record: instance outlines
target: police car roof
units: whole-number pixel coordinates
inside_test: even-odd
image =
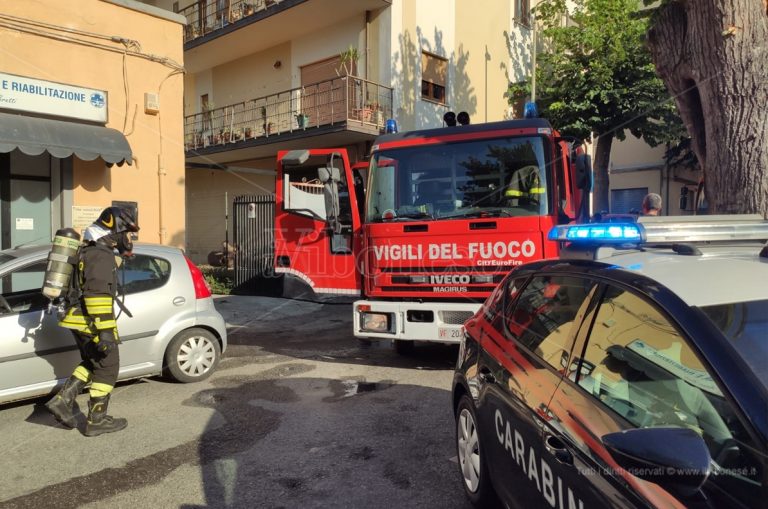
[[[617,223],[613,217],[594,223],[563,225],[554,228],[548,238],[566,241],[560,254],[563,260],[583,259],[600,261],[599,267],[615,266],[640,273],[670,289],[691,306],[703,306],[768,299],[768,286],[760,283],[768,280],[768,247],[764,247],[768,238],[768,222],[758,215],[723,215],[719,216],[676,216],[640,217],[634,225],[634,218],[620,217]]]
[[[725,245],[697,246],[701,254],[693,256],[678,254],[670,248],[644,248],[644,250],[616,250],[613,255],[600,261],[642,274],[666,286],[691,306],[703,306],[768,299],[768,259],[759,256],[762,245],[756,243],[752,245]]]

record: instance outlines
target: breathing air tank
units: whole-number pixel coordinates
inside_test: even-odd
[[[57,231],[53,240],[53,245],[48,257],[48,262],[44,277],[44,284],[41,292],[52,301],[60,297],[68,291],[77,260],[76,256],[80,243],[80,236],[73,228],[65,228]]]

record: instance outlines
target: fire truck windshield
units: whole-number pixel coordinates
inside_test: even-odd
[[[469,217],[547,215],[550,208],[548,197],[551,193],[551,185],[547,176],[548,140],[541,136],[521,136],[423,145],[385,149],[373,154],[370,169],[366,222],[439,220]]]

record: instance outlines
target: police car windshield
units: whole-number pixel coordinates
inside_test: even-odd
[[[768,342],[765,337],[768,326],[768,300],[753,301],[714,305],[700,308],[732,343],[735,348],[761,381],[768,387],[768,364],[766,360],[768,356]]]
[[[370,167],[366,221],[373,222],[396,220],[421,220],[425,218],[441,220],[483,216],[485,212],[496,217],[545,215],[549,213],[548,195],[549,183],[547,178],[548,142],[544,136],[519,136],[436,144],[431,144],[381,150],[373,155]]]

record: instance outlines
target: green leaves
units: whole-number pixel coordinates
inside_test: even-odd
[[[638,15],[639,5],[636,0],[575,0],[567,3],[573,7],[568,11],[565,0],[543,0],[535,9],[536,22],[542,31],[544,51],[538,54],[537,79],[537,101],[542,112],[561,132],[585,138],[592,133],[597,135],[610,134],[622,138],[625,129],[652,145],[678,139],[683,126],[676,114],[676,108],[663,83],[657,76],[644,40],[649,21],[648,16]],[[518,97],[528,92],[524,85],[516,84],[509,89],[510,97]]]

